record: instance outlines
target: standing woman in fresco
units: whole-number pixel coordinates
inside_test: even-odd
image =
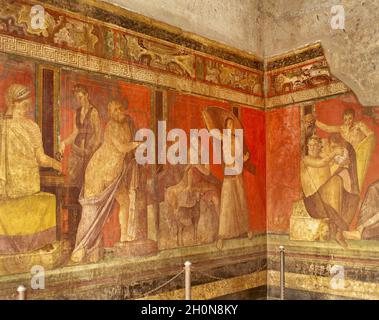
[[[85,169],[94,152],[97,150],[101,143],[101,126],[100,117],[97,109],[90,103],[89,99],[88,90],[82,85],[77,84],[74,88],[73,92],[79,107],[73,117],[74,129],[70,136],[61,142],[60,147],[60,151],[63,155],[66,145],[72,145],[72,149],[69,158],[68,173],[70,185],[77,187],[80,191],[83,185]]]
[[[359,189],[362,191],[362,187],[367,173],[369,162],[375,147],[375,134],[367,125],[360,121],[355,121],[355,111],[352,109],[348,109],[344,110],[343,123],[341,126],[332,126],[324,124],[319,121],[316,121],[316,126],[323,131],[330,133],[339,133],[348,142],[353,146],[356,154]]]
[[[224,175],[224,180],[222,185],[221,194],[219,229],[217,247],[220,250],[223,246],[223,240],[226,239],[236,238],[246,234],[251,235],[249,231],[249,220],[248,218],[249,212],[246,194],[243,179],[243,169],[239,174],[233,175]],[[224,133],[222,137],[222,148],[225,161],[226,156],[225,155],[230,152],[230,155],[236,155],[243,152],[243,144],[241,145],[239,140],[235,138],[235,126],[233,118],[227,118],[225,121],[225,129],[229,129],[228,134],[230,134],[231,144],[231,150],[225,150],[226,144],[224,141],[225,137]],[[234,157],[231,162],[225,163],[225,167],[234,168],[236,159]],[[248,152],[243,155],[243,162],[246,162],[250,156]]]

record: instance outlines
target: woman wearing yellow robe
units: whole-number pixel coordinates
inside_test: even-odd
[[[41,133],[37,124],[26,117],[31,105],[31,93],[28,88],[20,84],[13,84],[7,89],[5,97],[6,103],[6,112],[0,116],[0,253],[11,254],[35,250],[44,246],[54,241],[56,234],[55,199],[54,195],[40,192],[40,182],[39,167],[51,167],[61,172],[61,163],[44,153]]]
[[[376,140],[374,132],[363,123],[359,121],[355,121],[355,111],[352,109],[346,109],[344,112],[344,123],[340,126],[332,126],[324,124],[319,121],[316,121],[316,126],[322,130],[329,133],[340,133],[343,138],[352,145],[356,154],[358,182],[360,191],[362,191],[363,184],[365,180],[370,160],[375,148]]]

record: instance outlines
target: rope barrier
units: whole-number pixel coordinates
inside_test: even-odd
[[[156,288],[153,289],[143,294],[138,297],[134,298],[133,299],[137,300],[147,296],[161,289],[166,286],[170,283],[174,281],[176,279],[182,274],[184,273],[184,270],[181,270],[180,272],[164,283]]]
[[[137,297],[133,298],[134,299],[140,299],[152,294],[153,293],[158,291],[166,286],[175,280],[181,275],[185,272],[185,300],[190,300],[191,298],[191,273],[192,271],[197,273],[215,280],[225,280],[229,278],[225,277],[220,277],[212,275],[203,271],[198,270],[192,266],[192,265],[188,260],[185,264],[184,269],[167,281],[165,282],[161,285]]]
[[[141,299],[154,293],[158,291],[174,281],[184,273],[185,275],[185,288],[184,286],[185,294],[185,300],[191,300],[191,272],[193,271],[197,273],[215,280],[226,280],[230,278],[224,277],[215,276],[203,271],[197,270],[197,268],[192,267],[192,265],[188,260],[184,265],[183,269],[171,278],[162,284],[157,287],[142,294],[132,299],[136,300]],[[18,296],[18,300],[26,300],[26,289],[22,284],[17,288]]]

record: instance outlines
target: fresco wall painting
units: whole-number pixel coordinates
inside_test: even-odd
[[[238,265],[237,255],[245,258],[249,247],[257,247],[257,257],[251,260],[242,273],[232,266],[228,272],[236,290],[241,277],[252,277],[249,288],[264,285],[263,248],[266,225],[265,206],[265,135],[262,85],[263,73],[254,57],[240,58],[236,55],[229,61],[165,41],[49,7],[46,11],[46,28],[35,30],[30,24],[31,2],[3,2],[0,17],[2,22],[1,37],[2,85],[5,99],[1,104],[2,159],[1,242],[0,273],[5,275],[29,272],[33,265],[61,271],[60,277],[49,275],[50,293],[58,289],[64,277],[72,277],[64,286],[63,297],[84,297],[89,288],[80,281],[82,266],[98,269],[101,275],[90,282],[99,288],[98,296],[115,297],[114,288],[129,282],[139,273],[117,283],[117,273],[130,272],[118,264],[143,264],[150,259],[156,261],[149,272],[156,273],[159,267],[165,266],[167,272],[170,259],[175,261],[175,268],[181,268],[184,248],[189,256],[202,252],[202,262],[206,268],[226,257],[231,265]],[[188,134],[190,129],[200,129],[214,126],[222,130],[227,125],[245,129],[244,154],[245,168],[241,174],[229,177],[223,174],[223,164],[176,165],[166,164],[141,165],[136,161],[134,152],[140,143],[133,140],[137,130],[152,130],[158,136],[158,121],[166,121],[168,130],[178,127]],[[5,284],[1,295],[11,299],[13,294]],[[139,294],[118,292],[118,297],[131,298]],[[49,297],[49,293],[32,292],[31,297]],[[206,287],[211,281],[202,276],[199,283]],[[110,283],[108,279],[109,272],[116,275]],[[71,288],[84,286],[74,293]],[[212,155],[213,142],[208,147]]]
[[[379,148],[376,142],[379,131],[376,108],[363,107],[348,86],[332,75],[320,42],[266,61],[226,47],[201,45],[196,37],[175,35],[175,31],[145,25],[143,21],[116,15],[118,23],[104,11],[92,11],[85,17],[80,6],[72,6],[71,12],[51,1],[46,6],[45,29],[31,28],[29,13],[34,1],[0,1],[0,70],[1,74],[0,121],[1,136],[0,153],[0,276],[20,274],[26,279],[31,266],[42,265],[48,271],[49,291],[32,292],[31,298],[96,298],[124,299],[137,298],[167,280],[189,257],[204,274],[194,275],[196,298],[213,298],[245,290],[262,289],[264,298],[278,295],[278,247],[285,244],[287,253],[288,293],[296,298],[378,298],[378,184]],[[244,128],[244,165],[242,173],[227,177],[223,171],[225,164],[139,164],[134,157],[140,143],[133,138],[139,129],[150,130],[159,138],[159,124],[164,120],[168,130],[180,127],[187,136],[191,129]],[[178,280],[149,298],[181,298],[183,284]],[[330,282],[336,265],[344,267],[345,285],[336,289]],[[3,278],[0,296],[12,299],[14,278]],[[206,146],[211,155],[215,141]],[[89,291],[94,287],[98,290],[95,297]],[[190,150],[189,139],[183,147]]]
[[[268,269],[269,295],[277,295],[278,266],[277,244],[286,245],[289,295],[294,298],[307,299],[354,298],[377,299],[377,236],[376,205],[378,201],[377,195],[378,147],[376,140],[378,135],[377,115],[375,109],[362,106],[352,91],[331,75],[324,57],[314,57],[321,54],[320,48],[310,46],[287,56],[275,58],[268,66],[279,70],[267,71],[270,85],[267,110],[267,159],[268,247],[269,265]],[[336,286],[332,277],[343,271],[343,286]]]

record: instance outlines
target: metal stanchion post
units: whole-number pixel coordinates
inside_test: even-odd
[[[18,300],[26,300],[26,290],[25,286],[21,285],[17,288],[18,296]]]
[[[285,298],[285,250],[284,246],[281,246],[279,247],[280,251],[280,300],[284,300]]]
[[[191,264],[192,266],[191,262],[187,261],[186,261],[184,265],[185,273],[185,300],[191,300]]]

